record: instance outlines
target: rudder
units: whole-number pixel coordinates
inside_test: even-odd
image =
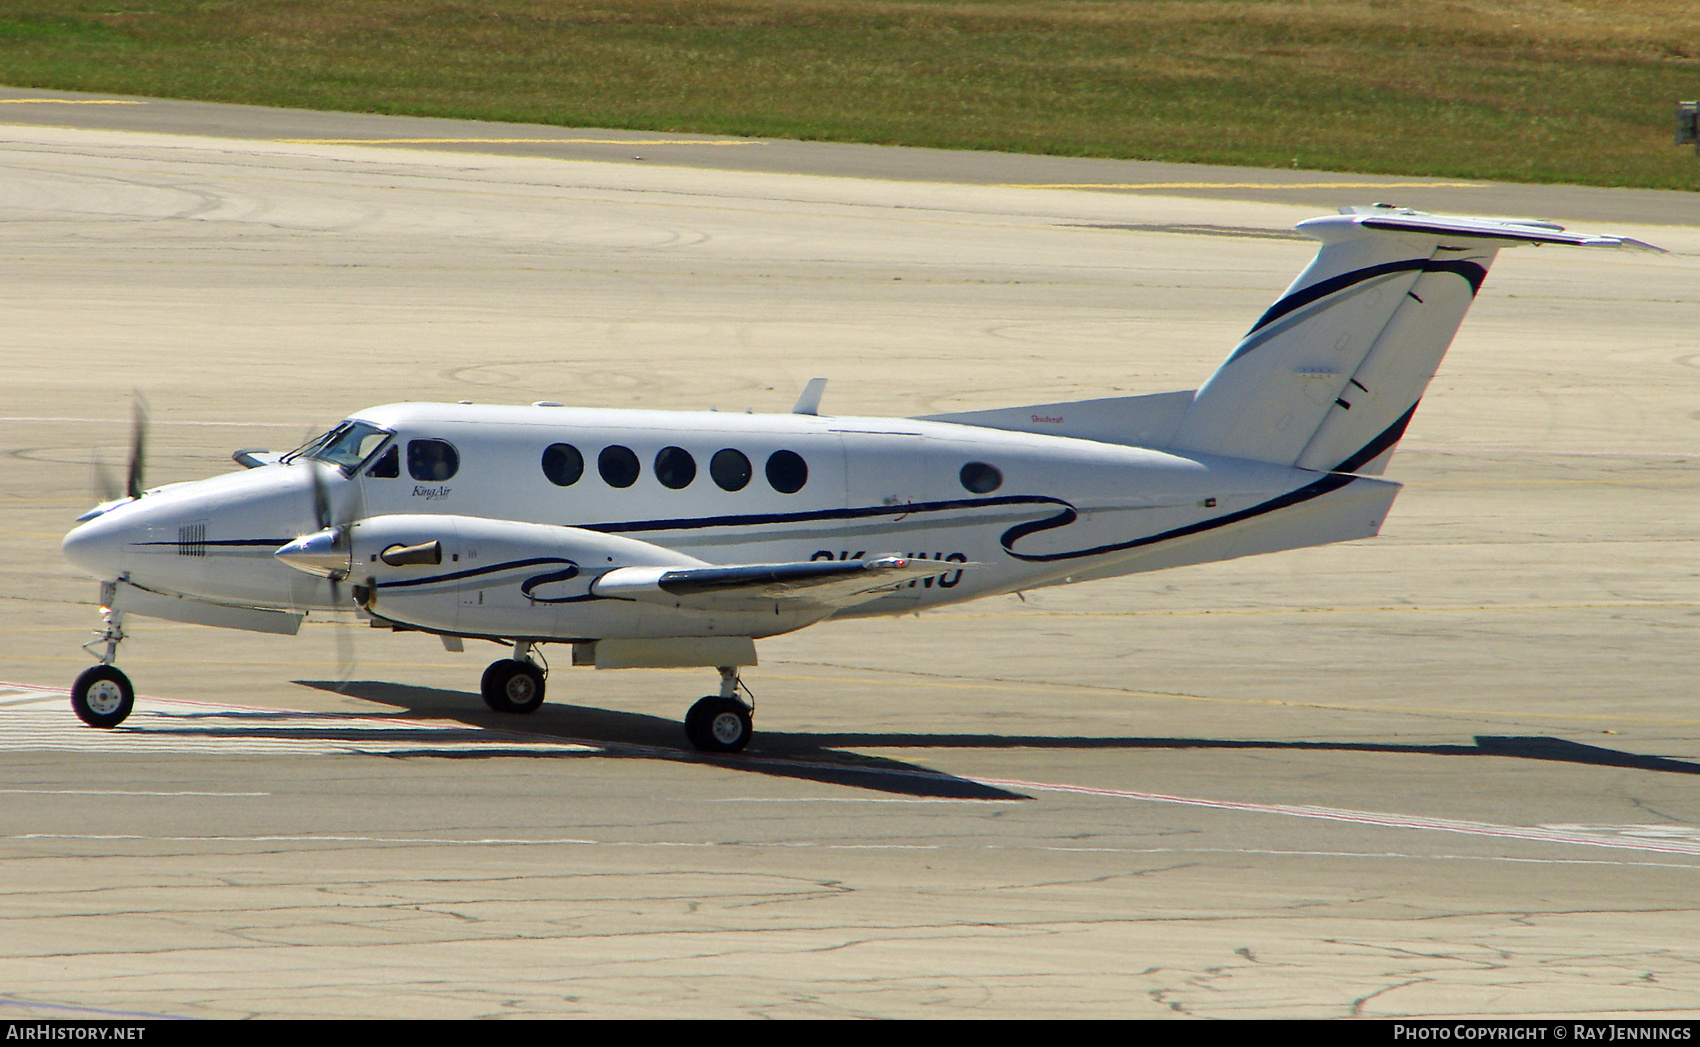
[[[1632,240],[1565,233],[1559,225],[1529,220],[1440,216],[1378,205],[1302,222],[1297,228],[1323,242],[1315,259],[1255,325],[1195,396],[1173,440],[1177,449],[1326,471],[1381,473],[1501,247],[1525,243],[1559,243],[1587,246],[1648,246]]]

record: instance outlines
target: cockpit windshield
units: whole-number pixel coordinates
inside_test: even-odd
[[[303,456],[336,465],[346,473],[351,473],[386,441],[391,434],[366,423],[357,421],[346,421],[285,457],[285,462]]]

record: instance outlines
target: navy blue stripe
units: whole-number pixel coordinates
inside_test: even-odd
[[[572,525],[602,533],[612,533],[699,529],[713,527],[754,526],[774,524],[905,516],[969,508],[979,508],[1006,505],[1056,505],[1068,507],[1069,503],[1061,499],[1045,496],[1002,496],[993,498],[965,499],[884,506],[830,509],[786,513],[752,514]]]
[[[1140,538],[1073,551],[1047,554],[1020,554],[1012,546],[1023,537],[1072,524],[1080,517],[1076,509],[1064,500],[1046,496],[1016,496],[799,512],[624,522],[583,525],[584,529],[602,532],[676,530],[897,516],[1004,505],[1060,505],[1063,511],[1046,518],[1015,525],[1000,535],[1000,544],[1009,555],[1021,561],[1040,563],[1056,562],[1130,550],[1223,527],[1308,501],[1343,487],[1354,480],[1346,467],[1385,438],[1388,445],[1397,440],[1414,411],[1416,407],[1337,470],[1312,483],[1244,510]],[[426,578],[378,583],[378,589],[403,588],[461,580],[499,572],[551,564],[577,565],[561,557],[538,557],[469,569]],[[245,544],[261,544],[262,540],[250,540]]]
[[[1367,267],[1323,280],[1295,292],[1272,305],[1247,334],[1249,336],[1283,316],[1316,301],[1362,282],[1395,273],[1413,271],[1426,272],[1451,272],[1470,283],[1473,297],[1478,291],[1486,277],[1487,269],[1475,262],[1453,260],[1411,259]]]
[[[176,546],[180,544],[196,544],[211,547],[270,547],[274,549],[297,539],[289,538],[262,538],[258,539],[222,540],[208,540],[190,543],[181,543],[174,540],[131,543],[137,546]]]
[[[1027,555],[1014,552],[1013,542],[1028,534],[1073,522],[1074,514],[1072,509],[1049,520],[1017,526],[1005,532],[1000,541],[1007,553],[1016,559],[1037,563],[1056,562],[1124,551],[1213,530],[1308,501],[1343,487],[1357,479],[1347,474],[1331,473],[1308,485],[1244,510],[1144,537],[1071,552]]]
[[[567,565],[576,568],[576,563],[572,560],[560,557],[536,557],[459,571],[425,578],[382,582],[376,588],[383,589],[409,587],[454,581],[505,571],[545,565]]]

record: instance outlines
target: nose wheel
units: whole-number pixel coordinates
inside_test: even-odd
[[[111,665],[99,665],[87,669],[77,677],[71,692],[72,707],[77,716],[87,725],[98,728],[113,728],[123,722],[133,709],[134,694],[131,682],[122,671]]]
[[[123,613],[112,608],[114,583],[103,583],[101,597],[104,620],[94,639],[82,646],[102,663],[86,670],[76,678],[71,691],[71,702],[74,713],[88,726],[104,729],[117,727],[130,715],[134,704],[133,686],[127,675],[113,665],[119,645],[126,635],[122,629]]]
[[[687,740],[700,751],[725,753],[742,751],[748,745],[753,733],[753,708],[738,698],[736,693],[741,683],[735,667],[721,667],[722,685],[721,694],[704,697],[693,705],[687,714],[684,724]]]

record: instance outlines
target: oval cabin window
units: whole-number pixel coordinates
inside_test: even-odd
[[[685,449],[675,446],[668,446],[657,453],[654,464],[656,477],[666,487],[676,490],[689,486],[696,477],[697,467],[693,457]]]
[[[564,487],[573,485],[581,478],[584,470],[584,460],[577,448],[569,444],[552,444],[544,451],[542,457],[542,470],[553,484]]]
[[[447,441],[432,439],[410,440],[407,447],[407,461],[408,473],[413,479],[426,482],[443,482],[455,476],[460,463],[458,453]]]
[[[772,487],[781,493],[790,494],[799,491],[807,482],[808,471],[806,463],[800,455],[790,450],[780,450],[773,453],[768,459],[766,465],[766,475]]]
[[[733,492],[743,489],[749,482],[752,476],[752,467],[748,457],[736,449],[726,448],[718,451],[711,457],[710,468],[711,476],[717,485],[726,491]]]
[[[598,467],[600,475],[609,486],[617,488],[628,488],[635,482],[640,474],[641,466],[635,453],[629,448],[618,445],[613,445],[603,449],[598,458]]]
[[[962,486],[969,491],[978,494],[985,494],[996,490],[1004,483],[1001,471],[994,466],[983,462],[969,462],[962,467],[959,475]]]

